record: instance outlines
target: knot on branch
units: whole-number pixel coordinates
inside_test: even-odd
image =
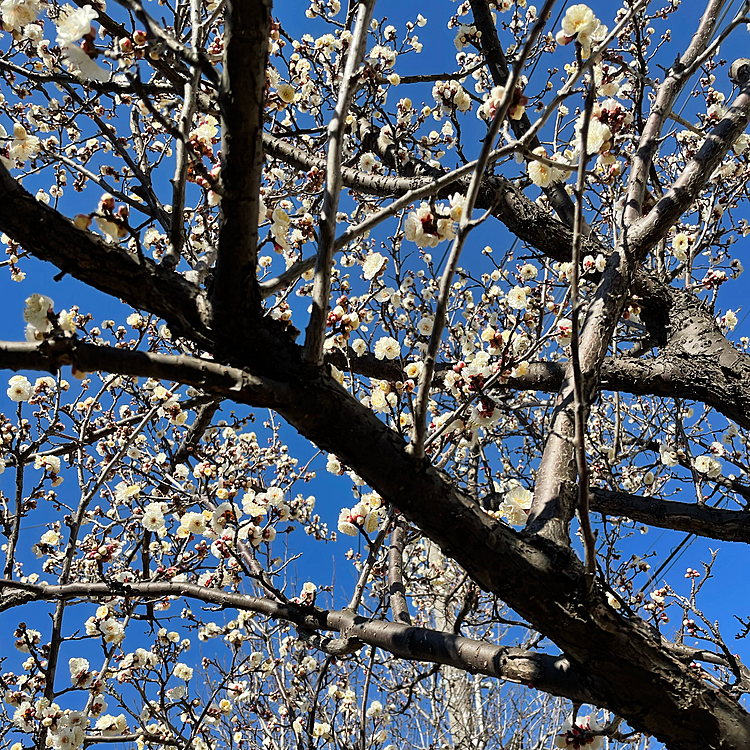
[[[750,59],[746,58],[738,58],[732,63],[728,74],[731,81],[737,85],[744,85],[750,78]]]
[[[351,654],[362,648],[366,644],[352,636],[348,635],[350,628],[345,631],[340,638],[331,638],[298,626],[297,630],[301,639],[313,647],[333,656],[343,656]]]

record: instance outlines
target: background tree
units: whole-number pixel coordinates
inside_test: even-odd
[[[672,557],[645,545],[638,531],[654,527],[744,546],[750,537],[747,518],[750,409],[748,339],[728,340],[738,321],[729,283],[743,273],[734,242],[746,234],[750,60],[725,57],[735,38],[746,44],[748,3],[711,0],[703,7],[628,1],[622,7],[473,1],[417,13],[390,2],[321,0],[272,6],[269,0],[218,0],[152,4],[3,0],[1,228],[6,245],[4,299],[25,299],[26,341],[0,344],[0,366],[46,377],[10,376],[8,415],[0,420],[4,555],[0,607],[17,649],[4,648],[2,747],[75,748],[98,743],[179,748],[584,747],[748,748],[750,674],[724,636],[733,626],[745,638],[750,622],[719,624],[708,589],[717,554],[679,581],[664,580]],[[343,588],[323,562],[346,535],[353,538]],[[6,313],[8,338],[20,338],[21,304]],[[52,299],[62,294],[79,301],[63,311]],[[39,260],[55,266],[55,288]]]

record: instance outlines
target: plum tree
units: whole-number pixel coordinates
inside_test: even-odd
[[[723,540],[740,554],[748,541],[750,361],[731,291],[743,268],[736,249],[748,232],[750,60],[721,58],[747,31],[749,4],[710,0],[701,8],[626,0],[622,6],[471,0],[446,9],[361,0],[277,4],[264,0],[187,0],[170,3],[3,0],[1,201],[8,339],[0,344],[0,366],[19,372],[8,380],[9,412],[0,419],[4,554],[0,609],[16,644],[4,657],[1,747],[76,748],[100,743],[177,748],[545,748],[654,747],[737,750],[750,746],[749,674],[714,617],[709,589],[717,553],[679,582],[666,578],[674,558],[639,535],[654,526],[679,539]],[[348,573],[334,580],[326,561],[332,549]],[[54,288],[40,260],[57,268]]]

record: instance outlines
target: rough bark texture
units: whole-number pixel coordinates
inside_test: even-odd
[[[222,223],[215,274],[214,313],[218,323],[216,331],[229,330],[239,314],[254,316],[257,312],[260,300],[256,275],[261,173],[263,158],[262,133],[266,81],[265,70],[272,5],[271,0],[227,0],[226,26],[224,34],[225,64],[220,103],[224,127],[222,131],[222,181],[226,194],[222,201]]]

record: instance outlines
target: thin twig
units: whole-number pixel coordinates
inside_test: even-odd
[[[356,89],[356,77],[365,52],[368,31],[375,0],[359,0],[356,25],[343,72],[337,104],[328,127],[328,145],[326,171],[326,184],[319,228],[319,237],[312,300],[312,310],[306,332],[303,356],[307,361],[316,365],[322,364],[324,339],[328,313],[336,226],[339,198],[342,186],[341,163],[344,130],[348,111]]]
[[[190,80],[185,83],[183,104],[177,124],[182,137],[176,139],[175,148],[175,172],[172,183],[173,188],[172,205],[172,220],[169,238],[169,246],[161,262],[169,268],[175,268],[179,262],[185,238],[184,210],[188,164],[188,154],[187,143],[195,107],[196,92],[201,78],[200,68],[195,66]],[[200,43],[200,6],[198,0],[190,0],[191,26],[191,44],[193,49],[197,49]]]
[[[596,572],[596,548],[589,515],[589,472],[586,457],[585,437],[586,433],[585,424],[587,408],[584,398],[579,346],[579,312],[581,305],[579,297],[579,285],[583,215],[583,198],[586,185],[586,166],[588,159],[588,150],[587,146],[590,121],[596,97],[595,83],[592,76],[587,96],[580,135],[580,152],[575,194],[576,198],[574,217],[572,252],[572,265],[570,286],[572,330],[571,335],[571,360],[573,380],[575,427],[574,437],[578,478],[578,500],[580,523],[585,549],[585,569],[589,590],[593,588]]]
[[[427,429],[426,418],[431,384],[434,374],[437,355],[445,322],[445,318],[452,282],[466,238],[475,225],[471,219],[487,164],[499,131],[514,98],[516,86],[526,62],[556,0],[546,0],[539,17],[527,39],[510,76],[501,101],[498,106],[472,176],[464,204],[458,233],[455,239],[441,280],[433,327],[419,380],[419,389],[416,401],[410,451],[417,458],[424,458],[424,443]]]

